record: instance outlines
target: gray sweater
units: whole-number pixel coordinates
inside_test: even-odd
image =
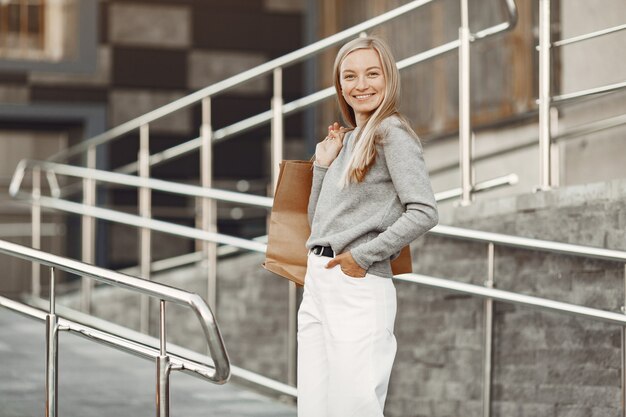
[[[358,127],[344,136],[343,147],[334,161],[327,168],[314,164],[313,179],[308,208],[308,217],[312,232],[305,246],[309,249],[316,245],[329,246],[338,254],[350,251],[357,264],[372,274],[387,277],[393,277],[390,262],[398,256],[401,249],[436,225],[438,221],[436,204],[419,142],[408,133],[397,118],[393,116],[383,121],[380,127],[383,139],[382,143],[377,145],[377,157],[361,183],[350,183],[345,189],[340,189],[338,183],[349,158]]]

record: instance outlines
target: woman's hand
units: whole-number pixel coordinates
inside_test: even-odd
[[[325,139],[316,145],[315,157],[317,164],[327,167],[332,163],[339,153],[343,146],[343,140],[345,133],[345,128],[341,127],[338,122],[336,122],[328,127],[328,134]]]
[[[354,278],[361,278],[365,277],[367,271],[359,266],[354,260],[352,256],[350,251],[337,255],[327,263],[326,268],[331,268],[337,265],[339,265],[342,271],[347,275]]]

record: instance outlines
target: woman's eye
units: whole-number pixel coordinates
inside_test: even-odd
[[[354,76],[352,75],[347,75],[343,77],[345,78],[343,79],[349,80],[354,78]]]
[[[373,77],[375,77],[379,75],[380,74],[376,72],[372,72],[368,74],[368,76]]]

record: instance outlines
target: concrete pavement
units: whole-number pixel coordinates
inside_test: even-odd
[[[59,341],[59,417],[121,417],[125,416],[140,417],[155,416],[155,365],[150,361],[62,332]],[[44,323],[33,320],[0,308],[0,417],[40,417],[44,415],[45,389],[44,367],[45,363]],[[295,406],[280,403],[231,383],[219,386],[185,374],[174,372],[171,378],[171,417],[296,417]]]

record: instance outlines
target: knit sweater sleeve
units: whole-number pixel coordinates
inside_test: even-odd
[[[389,128],[383,144],[383,152],[392,182],[398,197],[405,210],[401,216],[383,232],[373,239],[352,249],[351,253],[356,263],[366,270],[375,262],[384,260],[389,258],[411,242],[428,231],[438,223],[438,215],[436,203],[423,157],[420,143],[398,125]]]
[[[328,167],[319,166],[315,161],[313,164],[313,174],[311,190],[309,198],[308,207],[308,218],[309,226],[311,226],[322,186],[323,180],[328,168]]]

